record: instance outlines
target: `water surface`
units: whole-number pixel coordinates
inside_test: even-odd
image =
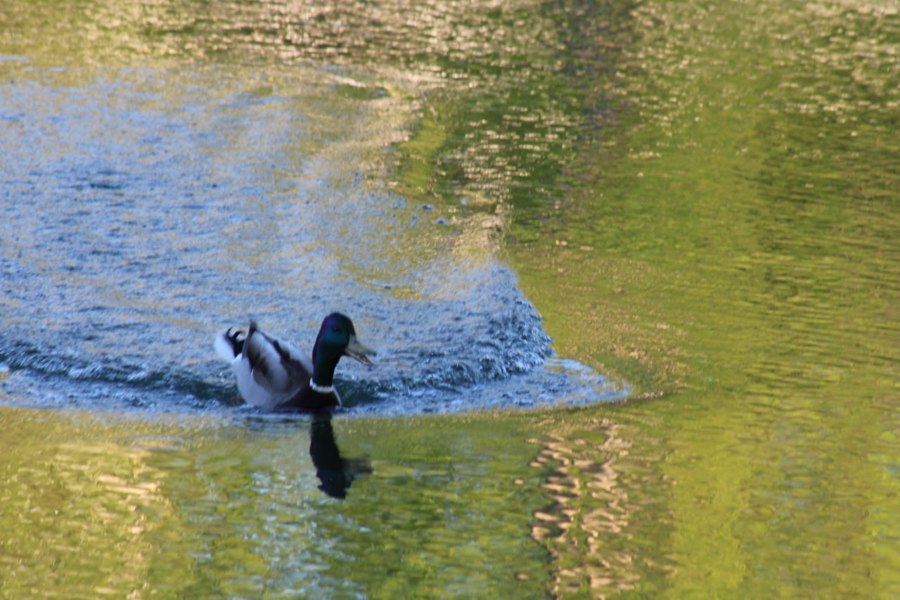
[[[900,593],[900,527],[898,497],[898,164],[898,11],[888,3],[808,3],[434,3],[416,4],[77,3],[13,2],[0,6],[0,140],[2,403],[1,595],[5,596],[466,597],[769,596],[892,597]],[[208,344],[218,328],[255,316],[270,329],[309,346],[322,314],[336,308],[351,314],[363,339],[381,351],[376,370],[341,363],[338,382],[350,407],[329,423],[269,417],[231,406],[234,388]]]

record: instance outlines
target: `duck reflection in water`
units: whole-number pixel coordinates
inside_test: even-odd
[[[348,490],[356,476],[373,473],[370,462],[367,458],[343,458],[336,442],[332,422],[332,416],[329,410],[314,415],[310,423],[310,454],[316,470],[316,474],[320,481],[319,489],[332,497],[341,499],[346,498]]]

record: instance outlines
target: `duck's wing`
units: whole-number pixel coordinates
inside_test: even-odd
[[[242,355],[248,363],[253,380],[257,385],[267,390],[273,395],[286,399],[298,391],[303,386],[308,384],[312,371],[311,361],[290,344],[278,338],[266,334],[256,328],[255,323],[251,323],[247,336],[242,345]]]

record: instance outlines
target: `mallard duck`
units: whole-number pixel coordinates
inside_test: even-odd
[[[341,405],[341,400],[333,385],[334,371],[341,357],[348,356],[366,365],[373,365],[367,355],[376,353],[358,341],[352,321],[343,314],[333,313],[324,318],[313,348],[312,361],[287,342],[262,332],[254,321],[250,321],[247,333],[230,328],[216,336],[214,347],[218,354],[229,362],[235,374],[239,393],[248,404],[266,409],[319,411]]]

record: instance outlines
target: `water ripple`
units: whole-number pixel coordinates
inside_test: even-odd
[[[380,352],[377,369],[341,364],[337,378],[350,410],[396,414],[546,404],[567,396],[574,402],[612,398],[622,394],[600,376],[544,364],[553,352],[537,311],[519,290],[515,275],[495,258],[483,235],[494,230],[478,215],[437,223],[427,220],[430,211],[387,191],[371,188],[357,170],[348,175],[344,160],[354,163],[371,150],[347,140],[356,134],[343,123],[322,126],[313,144],[306,139],[309,105],[290,101],[307,79],[289,78],[283,88],[253,93],[256,83],[221,79],[216,69],[211,72],[142,74],[133,81],[127,73],[113,72],[70,88],[28,80],[9,84],[0,111],[15,116],[23,129],[0,130],[3,207],[2,246],[4,340],[0,359],[9,369],[2,388],[8,401],[52,406],[214,408],[231,402],[235,392],[226,367],[215,361],[210,342],[218,330],[257,318],[263,327],[309,349],[322,316],[336,309],[350,314],[362,338]],[[337,98],[351,123],[365,119],[372,98],[342,94]],[[314,85],[300,92],[313,100],[333,91]]]

